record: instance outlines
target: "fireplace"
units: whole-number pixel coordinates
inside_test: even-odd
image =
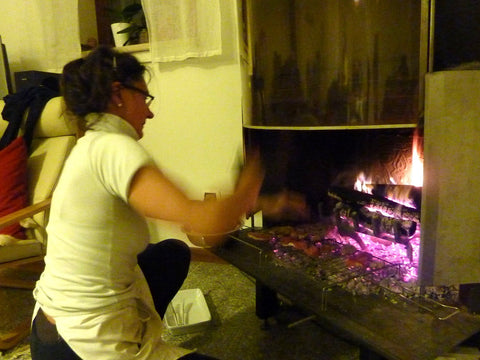
[[[330,129],[307,131],[289,130],[245,129],[247,146],[259,148],[263,156],[266,169],[266,176],[262,193],[278,193],[284,190],[293,191],[304,195],[309,206],[311,222],[316,222],[327,217],[335,217],[338,223],[354,228],[355,232],[374,235],[377,239],[382,238],[388,242],[409,244],[408,239],[420,234],[421,178],[423,174],[421,152],[423,136],[413,127],[400,128]],[[412,159],[413,145],[421,151],[416,158]],[[411,179],[416,167],[419,180]],[[373,211],[375,206],[383,208],[381,214],[380,209]],[[403,216],[395,216],[399,211],[403,212]]]
[[[396,266],[400,266],[406,282],[417,284],[420,253],[422,185],[417,183],[423,174],[422,163],[423,134],[416,127],[392,128],[382,128],[314,130],[310,131],[254,129],[245,128],[246,146],[260,149],[266,169],[266,175],[262,194],[273,194],[286,190],[303,194],[310,210],[309,224],[332,225],[332,232],[320,236],[333,240],[340,244],[348,244]],[[265,229],[286,226],[297,226],[294,220],[286,223],[284,219],[278,222],[264,219]],[[419,179],[412,179],[415,170]]]
[[[478,93],[477,83],[480,79],[480,70],[463,70],[431,73],[427,75],[426,110],[424,125],[414,126],[385,126],[345,128],[326,127],[307,130],[244,126],[246,147],[260,148],[266,169],[266,176],[262,193],[277,193],[285,189],[305,195],[311,212],[311,223],[330,217],[336,218],[337,224],[355,231],[351,238],[361,238],[366,234],[404,248],[406,259],[402,261],[411,263],[411,277],[421,286],[447,286],[463,284],[475,284],[480,282],[480,263],[477,219],[480,213],[475,205],[480,199],[474,181],[480,174],[474,159],[479,150],[477,138],[480,134],[475,117],[480,114],[476,100],[470,94]],[[387,216],[375,216],[380,210],[368,214],[365,209],[382,206]],[[354,189],[363,175],[363,188],[372,194],[364,194]],[[392,196],[384,195],[389,191],[402,195],[391,204]],[[383,234],[374,228],[382,225],[383,220]],[[280,225],[267,220],[266,226]],[[393,215],[402,210],[402,217]],[[478,312],[478,305],[470,309]]]
[[[480,245],[475,236],[479,231],[475,204],[478,197],[472,179],[477,178],[477,168],[471,163],[476,155],[475,138],[478,131],[470,116],[476,109],[476,99],[471,96],[479,91],[469,78],[476,71],[427,73],[472,60],[468,50],[469,39],[476,41],[476,32],[471,30],[467,36],[457,21],[473,27],[471,14],[479,8],[475,0],[453,5],[450,1],[406,0],[371,1],[367,0],[242,0],[242,57],[246,79],[244,102],[244,137],[246,147],[253,146],[261,149],[267,171],[264,193],[278,192],[286,188],[306,195],[314,222],[323,217],[333,215],[337,200],[330,188],[335,187],[350,191],[361,173],[378,186],[416,186],[416,219],[398,219],[385,227],[417,235],[407,241],[397,234],[395,242],[404,242],[410,258],[414,257],[418,282],[424,286],[440,285],[476,284],[480,282]],[[425,179],[417,182],[404,178],[412,165],[413,145],[425,152],[424,157]],[[372,230],[378,220],[368,215],[365,231]],[[349,204],[336,212],[358,212]],[[460,146],[459,138],[464,138],[467,145]]]
[[[288,222],[264,219],[262,229],[245,229],[232,236],[216,253],[255,278],[257,283],[257,315],[266,319],[276,313],[278,293],[311,313],[316,321],[374,353],[389,359],[434,359],[480,331],[480,320],[474,313],[480,312],[480,249],[479,194],[476,179],[480,178],[480,168],[475,161],[480,153],[479,100],[480,70],[427,72],[441,70],[435,64],[450,61],[443,51],[432,53],[434,42],[455,41],[455,37],[444,37],[445,29],[434,29],[434,20],[441,24],[454,12],[467,18],[471,7],[446,1],[408,0],[371,1],[367,0],[245,0],[244,63],[249,86],[244,101],[244,143],[246,148],[260,148],[266,171],[262,194],[277,193],[285,189],[305,195],[310,211],[309,223],[292,218]],[[268,232],[267,241],[258,241],[248,236],[251,231]],[[400,200],[391,196],[391,192],[409,195]],[[435,13],[435,3],[439,5],[440,12]]]
[[[478,250],[476,221],[479,211],[471,206],[480,200],[471,180],[479,177],[479,168],[472,161],[480,149],[477,139],[480,133],[476,120],[480,107],[469,94],[478,93],[476,84],[480,83],[480,73],[476,71],[449,72],[427,74],[426,110],[424,126],[385,126],[346,128],[284,129],[244,127],[245,146],[260,149],[266,169],[266,178],[262,190],[264,194],[288,190],[304,194],[311,210],[310,223],[264,221],[262,230],[273,234],[268,242],[252,240],[247,234],[258,229],[247,229],[231,237],[216,253],[257,279],[257,314],[264,319],[275,314],[277,293],[284,295],[313,314],[315,319],[340,335],[356,342],[369,351],[389,359],[429,359],[449,351],[455,346],[480,331],[480,320],[472,312],[478,312]],[[380,224],[369,214],[358,213],[366,208],[381,209],[397,222]],[[416,158],[424,161],[423,186],[419,186],[410,174],[416,166]],[[389,190],[407,195],[408,203],[390,203]],[[372,195],[354,190],[363,173],[363,185]],[[409,325],[399,330],[398,323],[406,321]],[[456,142],[461,137],[468,147]]]
[[[422,248],[425,237],[422,233],[425,205],[433,201],[407,174],[415,167],[414,154],[417,150],[421,156],[427,132],[415,126],[312,129],[308,130],[259,128],[244,126],[245,147],[259,148],[266,168],[266,177],[262,190],[263,194],[276,193],[286,189],[304,194],[312,215],[308,222],[292,220],[287,222],[264,219],[262,228],[247,228],[231,236],[223,246],[213,251],[220,256],[255,278],[257,286],[257,315],[266,321],[278,311],[278,294],[312,314],[308,316],[338,335],[359,344],[363,359],[432,359],[443,354],[480,331],[480,321],[465,305],[477,303],[470,297],[462,304],[458,277],[452,282],[431,281],[435,276],[422,279],[426,269],[435,269],[431,274],[441,272],[453,280],[458,271],[451,261],[440,272],[434,259],[434,265],[421,263],[432,260]],[[360,212],[366,208],[381,209],[395,222],[391,223]],[[363,184],[372,194],[357,191],[354,186],[362,173],[365,179]],[[407,203],[390,202],[389,190],[402,194]],[[270,234],[269,240],[255,240],[248,235],[258,231]],[[432,155],[428,150],[423,157],[426,162]],[[425,172],[427,181],[432,181],[429,173]],[[424,130],[431,130],[428,122]]]

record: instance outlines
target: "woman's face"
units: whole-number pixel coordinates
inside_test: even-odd
[[[140,80],[128,85],[124,84],[121,89],[124,111],[122,117],[133,126],[140,138],[143,138],[143,128],[147,119],[153,118],[154,114],[150,110],[149,106],[153,98],[148,92],[148,88],[144,80]]]

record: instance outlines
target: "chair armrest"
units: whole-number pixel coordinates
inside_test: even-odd
[[[36,204],[31,205],[4,216],[0,218],[0,229],[7,226],[18,222],[23,219],[30,217],[33,215],[46,210],[50,207],[51,202],[51,198],[42,201]]]

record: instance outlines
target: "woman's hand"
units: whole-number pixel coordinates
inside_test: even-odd
[[[264,176],[261,165],[260,157],[257,153],[248,162],[241,173],[234,193],[230,196],[216,200],[199,201],[191,200],[155,166],[147,166],[140,169],[133,178],[130,189],[129,198],[129,204],[143,216],[180,223],[186,231],[198,234],[214,234],[225,233],[233,230],[238,226],[242,216],[254,209]],[[217,244],[205,244],[212,246]]]
[[[260,152],[256,151],[247,157],[249,158],[242,170],[237,181],[235,192],[244,203],[244,214],[250,214],[254,212],[256,208],[257,201],[264,177],[264,171],[261,162]]]

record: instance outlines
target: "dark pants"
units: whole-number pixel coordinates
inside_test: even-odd
[[[190,261],[190,251],[187,245],[183,241],[172,239],[168,239],[155,244],[150,244],[145,251],[138,255],[138,263],[149,285],[156,309],[162,318],[168,305],[182,285],[188,273]],[[32,330],[30,341],[32,360],[81,360],[58,334],[56,326],[50,323],[45,317],[42,311],[39,312],[33,322]],[[204,360],[215,359],[198,353],[193,353],[181,358],[188,360]]]
[[[155,244],[149,244],[145,251],[139,254],[138,259],[138,263],[148,283],[157,312],[163,318],[168,305],[182,285],[188,273],[191,256],[189,246],[180,240],[172,239],[168,239]]]

